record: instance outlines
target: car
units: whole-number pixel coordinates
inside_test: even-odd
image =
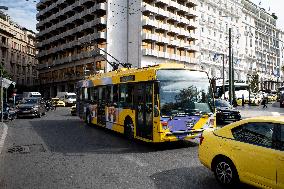
[[[58,99],[57,104],[56,106],[61,107],[65,107],[65,102],[63,100],[59,100]]]
[[[17,106],[17,117],[41,117],[41,116],[46,114],[45,103],[39,98],[35,97],[31,97],[29,98],[25,98],[20,102],[22,103]]]
[[[63,107],[65,107],[65,105],[64,101],[58,98],[52,98],[51,100],[52,104],[58,107],[58,106]]]
[[[268,116],[266,117],[258,117],[250,118],[235,122],[221,128],[213,129],[204,131],[201,136],[200,139],[198,154],[200,162],[206,167],[212,170],[218,182],[226,188],[230,188],[234,185],[238,185],[239,182],[241,182],[261,188],[278,188],[284,189],[284,116]]]
[[[75,105],[71,107],[70,110],[72,116],[76,116],[76,105]]]
[[[268,102],[273,102],[277,100],[277,94],[268,94],[267,96]]]
[[[237,121],[241,119],[241,117],[240,112],[231,106],[228,101],[220,99],[216,99],[215,101],[216,113],[216,122],[219,123],[223,123],[227,121]]]

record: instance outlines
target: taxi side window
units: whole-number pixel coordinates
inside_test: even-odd
[[[273,147],[273,133],[274,127],[275,125],[271,123],[248,123],[238,127],[232,129],[232,133],[234,137],[237,141],[243,142],[260,146],[271,148]]]

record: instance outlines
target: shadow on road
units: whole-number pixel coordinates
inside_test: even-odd
[[[156,188],[161,189],[165,188],[172,189],[188,188],[195,189],[193,188],[204,189],[215,189],[222,188],[215,179],[213,175],[209,170],[202,166],[198,166],[196,167],[186,167],[159,172],[152,175],[150,177],[154,182],[156,186]],[[246,185],[242,184],[237,188],[248,189],[253,189],[253,187]],[[177,184],[172,184],[175,183]]]
[[[91,127],[87,126],[81,121],[77,119],[69,119],[65,120],[36,120],[30,121],[31,126],[43,140],[49,151],[54,152],[70,154],[75,153],[90,153],[105,154],[134,153],[153,152],[158,151],[192,147],[196,146],[196,144],[188,142],[180,142],[170,143],[156,144],[146,143],[139,141],[131,141],[125,138],[121,134],[99,127],[95,126]]]

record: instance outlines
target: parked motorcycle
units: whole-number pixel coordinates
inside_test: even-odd
[[[5,107],[3,113],[4,111],[3,116],[3,120],[9,120],[11,121],[17,118],[17,111],[14,109],[10,109],[9,107]],[[2,117],[2,112],[0,110],[0,121]]]

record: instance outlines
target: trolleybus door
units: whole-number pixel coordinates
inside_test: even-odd
[[[106,116],[105,111],[106,101],[105,97],[106,99],[106,87],[100,87],[98,88],[99,94],[99,99],[97,109],[97,123],[102,126],[106,126]]]
[[[153,140],[153,83],[140,83],[135,86],[135,96],[134,94],[135,99],[136,117],[136,136],[148,139]]]

